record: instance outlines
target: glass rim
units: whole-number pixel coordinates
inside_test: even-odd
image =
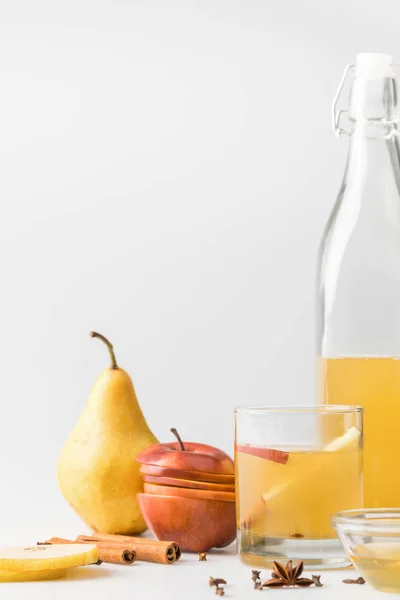
[[[400,508],[358,508],[360,509],[345,510],[335,514],[332,519],[334,527],[339,530],[354,532],[385,533],[394,532],[400,532]]]
[[[326,404],[322,405],[279,405],[267,406],[263,405],[245,406],[234,407],[234,413],[238,415],[251,415],[274,414],[299,413],[330,414],[348,414],[363,413],[364,411],[363,407],[356,405],[347,405],[333,404],[331,405]]]

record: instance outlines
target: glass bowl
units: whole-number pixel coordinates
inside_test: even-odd
[[[349,558],[355,567],[369,584],[374,588],[380,591],[395,593],[400,593],[400,508],[364,509],[350,510],[337,513],[333,518],[333,525],[344,548]]]

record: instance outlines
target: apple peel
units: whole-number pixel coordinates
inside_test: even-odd
[[[289,453],[280,450],[262,447],[256,446],[250,444],[236,445],[234,449],[238,452],[245,453],[256,457],[274,462],[285,465],[289,458]]]

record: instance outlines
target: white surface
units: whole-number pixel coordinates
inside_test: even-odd
[[[0,589],[1,595],[8,600],[24,600],[28,597],[33,600],[54,600],[96,598],[96,600],[108,600],[112,598],[143,598],[144,600],[156,598],[173,598],[177,600],[202,600],[216,597],[213,589],[208,586],[209,576],[224,578],[227,582],[225,598],[245,599],[251,597],[257,598],[251,579],[251,568],[242,564],[232,550],[209,553],[207,562],[199,562],[197,555],[184,554],[182,560],[171,566],[137,562],[128,567],[104,564],[99,567],[88,567],[71,570],[66,580],[44,582],[1,584]],[[339,597],[366,600],[374,598],[383,598],[388,596],[375,591],[366,584],[362,586],[342,584],[342,579],[358,577],[353,569],[331,571],[310,571],[320,573],[324,588],[263,590],[263,593],[286,598],[295,594],[297,600],[313,598],[335,600]],[[263,569],[262,574],[268,579],[270,570]]]
[[[399,3],[395,0],[367,3],[362,0],[319,1],[211,0],[35,0],[0,0],[0,125],[1,197],[0,391],[1,543],[30,543],[50,535],[69,536],[82,526],[58,493],[55,477],[57,457],[81,410],[96,376],[107,364],[107,354],[99,342],[89,339],[89,329],[97,329],[112,338],[120,364],[131,372],[147,419],[159,439],[169,439],[168,427],[177,426],[184,439],[212,443],[230,451],[233,439],[232,408],[245,403],[310,403],[313,393],[313,340],[314,266],[318,241],[340,184],[347,145],[337,143],[331,130],[330,105],[344,67],[361,51],[389,52],[400,60]],[[82,581],[83,589],[116,595],[117,586],[151,586],[167,597],[189,597],[172,570],[138,565],[116,577]],[[65,597],[81,588],[72,582],[36,584],[34,590],[64,590]],[[178,567],[179,573],[209,573],[209,564]],[[7,600],[31,589],[25,586],[7,587]],[[233,558],[227,569],[235,582],[240,578]],[[353,595],[369,592],[351,589]]]
[[[2,417],[0,421],[0,453],[6,506],[13,506],[16,488],[22,493],[27,483],[34,492],[46,489],[54,503],[59,498],[54,478],[57,455],[80,413],[94,380],[108,360],[102,345],[88,337],[89,329],[98,329],[113,340],[119,363],[130,371],[149,422],[159,438],[168,439],[168,427],[177,426],[183,437],[233,448],[232,407],[245,403],[309,403],[313,397],[314,275],[317,245],[341,181],[347,144],[337,142],[331,129],[330,105],[344,68],[361,51],[390,52],[399,61],[400,47],[397,27],[399,2],[384,0],[376,7],[360,0],[321,3],[317,0],[279,2],[259,0],[131,0],[14,0],[2,0],[0,27],[0,90],[2,99],[0,148],[2,217],[0,221],[1,288],[0,301],[0,346]]]

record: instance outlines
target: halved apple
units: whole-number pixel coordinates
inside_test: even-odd
[[[140,493],[138,497],[140,508],[149,527],[155,536],[161,540],[175,540],[185,552],[201,552],[206,551],[213,547],[222,547],[232,542],[236,535],[235,512],[235,504],[231,502],[225,502],[195,498],[155,495]]]

